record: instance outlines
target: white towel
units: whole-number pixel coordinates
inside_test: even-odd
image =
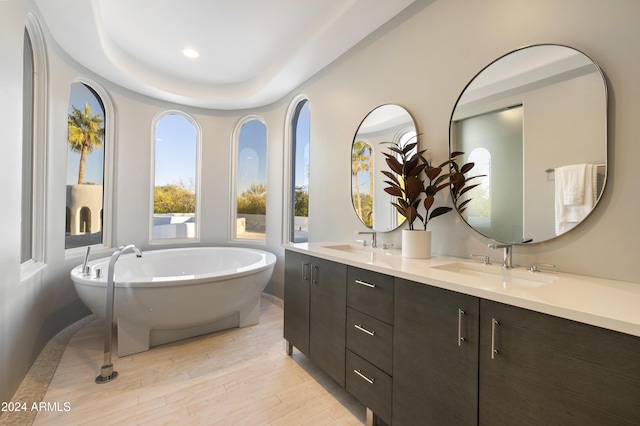
[[[559,167],[555,168],[555,225],[556,235],[559,235],[573,228],[587,216],[591,211],[595,203],[596,197],[597,165],[592,164],[579,164]]]

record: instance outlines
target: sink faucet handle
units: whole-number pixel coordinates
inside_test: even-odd
[[[488,265],[491,264],[490,261],[490,257],[485,255],[471,254],[470,257],[472,259],[480,259],[484,265]]]
[[[553,264],[544,263],[530,262],[529,272],[539,272],[541,267],[542,268],[550,268],[555,269],[557,265]]]

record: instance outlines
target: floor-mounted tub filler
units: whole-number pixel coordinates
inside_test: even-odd
[[[114,279],[115,287],[113,323],[117,325],[118,356],[124,356],[148,350],[150,347],[230,328],[247,326],[257,324],[259,320],[261,294],[271,277],[276,259],[272,253],[255,249],[216,247],[203,247],[145,251],[140,259],[133,253],[120,255],[115,271]],[[106,318],[107,272],[111,258],[107,257],[87,262],[88,272],[81,264],[71,271],[71,277],[80,299],[93,313],[102,318]]]

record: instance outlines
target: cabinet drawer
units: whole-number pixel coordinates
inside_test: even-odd
[[[381,321],[348,307],[347,312],[347,348],[374,365],[384,371],[388,374],[392,374],[392,351],[393,327]]]
[[[346,377],[346,389],[350,393],[363,404],[370,409],[387,424],[391,424],[391,412],[392,380],[390,376],[347,349],[346,358],[346,364],[347,368]]]
[[[393,288],[394,278],[390,276],[370,271],[352,267],[349,267],[347,278],[347,305],[361,312],[363,312],[388,324],[393,324]]]

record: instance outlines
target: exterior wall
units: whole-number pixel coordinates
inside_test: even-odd
[[[570,45],[584,52],[598,63],[607,76],[610,92],[609,118],[610,172],[604,196],[592,215],[573,231],[547,243],[514,248],[514,263],[527,265],[530,260],[557,264],[560,271],[640,282],[634,267],[640,253],[640,228],[634,225],[639,208],[637,162],[640,155],[638,109],[640,56],[635,54],[640,36],[640,3],[635,0],[565,0],[561,2],[550,0],[417,0],[415,4],[280,102],[250,111],[210,111],[169,104],[134,94],[93,76],[57,49],[48,39],[49,81],[45,266],[27,277],[20,274],[20,227],[15,225],[16,208],[0,209],[0,401],[8,401],[43,346],[55,333],[88,313],[76,296],[68,271],[82,261],[82,250],[64,251],[66,140],[66,119],[70,84],[77,78],[86,75],[101,83],[111,95],[116,108],[115,245],[134,243],[146,250],[173,246],[169,243],[150,244],[152,119],[160,110],[181,109],[194,117],[203,129],[200,245],[245,245],[229,241],[231,133],[238,120],[248,113],[259,114],[268,126],[268,181],[267,242],[256,246],[275,252],[279,261],[267,291],[282,297],[283,285],[282,213],[283,187],[284,118],[291,98],[303,91],[309,98],[311,111],[310,200],[309,240],[354,240],[356,231],[365,229],[353,212],[350,195],[350,150],[353,136],[364,115],[382,103],[399,103],[415,117],[430,157],[439,162],[448,156],[448,129],[451,110],[467,82],[483,67],[501,55],[520,46],[547,42]],[[0,0],[0,145],[0,178],[3,183],[3,205],[20,206],[22,48],[25,18],[30,6],[29,0]],[[487,240],[472,231],[453,213],[435,219],[431,225],[434,253],[467,257],[470,253],[498,255],[487,250]],[[400,230],[381,235],[379,240],[399,244]],[[111,249],[97,247],[91,257],[109,256]]]
[[[67,185],[66,206],[69,210],[70,229],[68,234],[73,235],[101,232],[102,228],[103,185]],[[81,223],[83,209],[88,209],[90,212],[90,225],[87,230],[86,223]]]

